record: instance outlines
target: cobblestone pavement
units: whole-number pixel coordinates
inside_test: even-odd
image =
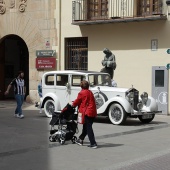
[[[143,124],[137,119],[128,119],[125,125],[119,126],[112,125],[107,118],[97,118],[93,126],[98,145],[98,149],[91,149],[86,146],[89,144],[88,138],[85,139],[83,146],[79,146],[68,141],[63,145],[61,145],[57,142],[52,143],[48,141],[50,128],[49,124],[50,119],[44,116],[44,114],[40,114],[33,104],[24,103],[23,110],[25,118],[21,120],[13,117],[13,112],[16,105],[14,101],[4,102],[0,101],[0,132],[1,136],[0,145],[0,169],[5,170],[55,170],[59,169],[64,170],[121,170],[170,170],[170,136],[169,138],[170,130],[170,117],[165,115],[156,115],[153,121],[149,124]],[[79,136],[82,126],[78,124],[79,132],[76,136]]]

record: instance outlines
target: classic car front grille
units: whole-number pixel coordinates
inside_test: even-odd
[[[138,110],[137,105],[139,102],[139,91],[134,88],[130,88],[126,93],[126,95],[127,95],[132,92],[133,92],[134,96],[133,98],[135,99],[131,102],[131,104],[134,110]]]
[[[133,105],[134,109],[134,110],[138,110],[137,105],[139,102],[139,92],[138,91],[134,89],[135,90],[134,93],[134,107]]]

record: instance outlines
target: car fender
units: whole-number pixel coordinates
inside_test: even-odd
[[[42,107],[44,107],[44,105],[46,101],[46,100],[51,99],[54,101],[55,105],[55,112],[62,109],[61,108],[61,107],[59,99],[54,93],[50,93],[46,94],[44,97],[43,95],[42,103]]]
[[[131,113],[131,112],[133,109],[130,104],[125,98],[117,96],[118,97],[114,97],[108,100],[98,109],[97,108],[97,113],[100,114],[100,113],[104,113],[108,107],[111,103],[117,103],[121,105],[127,113]]]
[[[143,111],[151,112],[158,111],[158,105],[156,101],[153,97],[149,96],[148,95],[148,99],[146,105],[143,106],[142,111]]]

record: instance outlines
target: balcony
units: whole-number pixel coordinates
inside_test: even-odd
[[[166,20],[167,18],[165,14],[163,14],[163,0],[74,0],[76,1],[72,1],[72,24],[75,25],[82,25],[101,24],[112,23],[125,22],[146,21],[162,20]]]

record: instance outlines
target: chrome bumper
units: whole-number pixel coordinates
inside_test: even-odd
[[[160,113],[161,115],[162,111],[155,111],[151,112],[143,111],[136,111],[130,114],[133,115],[139,115],[152,114],[159,114]]]

